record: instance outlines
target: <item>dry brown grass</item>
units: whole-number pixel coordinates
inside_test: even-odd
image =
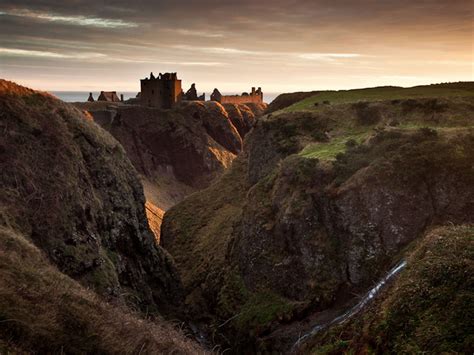
[[[92,292],[84,288],[80,284],[61,273],[49,263],[39,250],[22,235],[9,228],[0,227],[0,350],[13,349],[14,353],[20,349],[25,352],[44,353],[64,352],[69,353],[117,353],[130,354],[134,353],[153,354],[173,353],[178,354],[198,354],[204,352],[195,343],[188,339],[178,330],[160,320],[153,321],[141,319],[138,315],[119,307],[103,302]]]

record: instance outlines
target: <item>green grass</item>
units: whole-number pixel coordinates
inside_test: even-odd
[[[359,131],[349,130],[349,132],[333,138],[328,142],[316,142],[306,145],[298,154],[304,158],[324,160],[327,161],[335,161],[338,154],[346,152],[348,141],[353,141],[358,144],[364,143],[370,135],[374,133],[372,126],[363,131]],[[447,136],[461,132],[474,128],[474,126],[460,127],[450,127],[429,125],[419,122],[406,122],[392,129],[399,132],[407,131],[405,132],[415,131],[420,129],[427,128],[434,130]]]
[[[307,145],[299,154],[301,156],[307,158],[325,160],[335,160],[336,156],[340,153],[345,152],[347,146],[346,143],[350,140],[354,140],[357,144],[361,144],[370,134],[369,130],[364,132],[355,134],[349,134],[335,138],[331,139],[329,143],[312,143]]]
[[[280,317],[283,317],[293,310],[293,305],[279,295],[269,291],[263,291],[252,294],[248,300],[243,306],[241,310],[240,315],[236,318],[237,328],[243,331],[258,332],[263,327],[267,326],[270,322],[274,321]]]
[[[288,112],[310,110],[318,110],[322,107],[327,106],[323,101],[329,101],[330,104],[351,103],[361,101],[369,101],[392,100],[402,99],[431,98],[461,97],[474,96],[474,83],[464,83],[464,85],[441,85],[419,86],[410,88],[392,87],[380,87],[363,89],[332,91],[322,91],[315,95],[298,102],[282,110],[282,112]],[[314,103],[318,103],[317,107]]]

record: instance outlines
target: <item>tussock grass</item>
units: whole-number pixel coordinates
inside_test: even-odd
[[[39,353],[121,353],[125,354],[140,353],[160,354],[171,353],[197,354],[204,352],[176,329],[160,320],[145,320],[123,308],[103,302],[93,293],[60,272],[50,264],[39,250],[21,234],[9,228],[0,227],[0,336],[4,348]]]

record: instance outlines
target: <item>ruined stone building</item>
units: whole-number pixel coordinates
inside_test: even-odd
[[[122,98],[121,100],[117,95],[116,91],[111,91],[109,92],[105,91],[101,91],[101,92],[97,100],[98,101],[117,102],[123,101],[123,95]],[[90,97],[92,96],[91,94]]]
[[[211,100],[216,101],[222,104],[227,103],[241,104],[252,103],[263,103],[263,95],[262,91],[260,87],[256,90],[253,86],[250,94],[244,92],[242,95],[222,95],[216,87],[211,95]]]
[[[191,86],[191,87],[184,95],[183,99],[190,101],[205,101],[205,94],[203,93],[202,95],[198,96],[197,91],[195,85],[195,83],[194,82]]]
[[[182,100],[191,101],[205,101],[205,94],[198,96],[194,82],[186,93],[183,92],[181,82],[178,78],[176,73],[160,73],[157,78],[150,72],[150,77],[141,80],[141,92],[136,96],[140,101],[141,105],[166,109],[170,109]],[[260,86],[257,90],[253,87],[250,94],[245,92],[241,95],[223,95],[215,88],[209,99],[223,104],[228,103],[242,104],[249,103],[263,103],[263,94]]]
[[[141,86],[140,101],[143,106],[156,107],[168,109],[173,107],[174,105],[182,100],[183,96],[181,85],[181,81],[177,77],[177,73],[160,73],[156,79],[152,72],[149,78],[141,79]]]

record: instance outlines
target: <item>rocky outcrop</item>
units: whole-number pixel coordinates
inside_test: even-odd
[[[171,110],[165,110],[128,105],[118,105],[105,109],[96,105],[80,104],[79,107],[93,116],[94,120],[111,133],[124,147],[132,163],[141,175],[147,200],[160,210],[165,211],[191,193],[208,186],[228,168],[237,154],[242,150],[242,140],[254,124],[258,115],[262,114],[266,104],[229,105],[225,107],[216,102],[192,101],[185,101]],[[149,212],[156,237],[159,240],[159,218]]]
[[[136,173],[122,147],[112,136],[73,107],[45,94],[21,87],[11,82],[0,81],[0,125],[2,133],[0,139],[0,175],[2,191],[0,195],[1,225],[19,230],[47,255],[49,259],[59,270],[111,299],[133,303],[144,309],[167,309],[181,302],[181,285],[172,260],[166,252],[156,244],[147,222],[143,190]]]
[[[195,188],[202,188],[208,186],[213,179],[221,174],[230,164],[233,159],[242,149],[242,139],[252,125],[258,113],[263,112],[264,106],[255,105],[253,110],[245,105],[233,105],[238,111],[242,110],[245,114],[240,121],[244,129],[239,132],[240,127],[235,126],[232,117],[221,104],[214,102],[194,102],[186,102],[172,110],[163,110],[133,106],[122,106],[109,111],[91,109],[90,112],[96,121],[105,128],[122,143],[132,162],[141,174],[148,177],[152,177],[156,171],[167,171],[179,181]]]
[[[472,222],[472,214],[467,212],[473,207],[474,196],[472,166],[474,147],[474,136],[458,136],[455,141],[417,135],[393,140],[389,143],[402,148],[389,152],[385,158],[374,160],[368,167],[358,170],[339,186],[335,186],[334,181],[337,177],[337,171],[319,165],[317,161],[294,157],[283,160],[271,182],[261,183],[251,189],[241,222],[241,230],[233,251],[246,286],[255,290],[263,285],[292,300],[303,301],[316,298],[319,305],[332,302],[341,290],[369,285],[390,262],[392,257],[410,242],[417,238],[429,225],[451,222],[456,223]],[[387,142],[374,142],[368,148],[380,153],[381,145]],[[360,158],[361,153],[349,153],[348,160]],[[264,209],[260,201],[269,201]],[[456,154],[458,150],[468,154]]]
[[[264,106],[262,105],[252,103],[246,104],[229,104],[231,103],[223,105],[227,112],[228,116],[232,123],[239,133],[242,138],[249,132],[254,125],[257,117],[262,115]]]

